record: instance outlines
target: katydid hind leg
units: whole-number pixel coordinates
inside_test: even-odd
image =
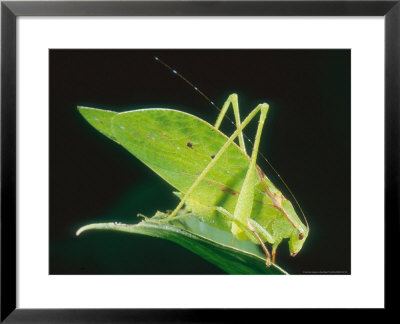
[[[267,114],[269,108],[268,104],[260,104],[259,106],[261,111],[252,153],[248,170],[237,201],[234,212],[234,218],[241,223],[247,224],[248,228],[253,232],[266,255],[266,265],[270,267],[271,261],[271,255],[254,227],[251,223],[250,218],[253,207],[254,197],[254,189],[257,179],[256,164],[259,145],[263,127]],[[232,227],[231,230],[234,236],[237,236],[242,230],[236,223],[232,223]]]
[[[257,106],[261,111],[252,153],[250,160],[249,167],[242,185],[240,193],[235,207],[234,214],[234,218],[239,220],[242,223],[246,224],[251,215],[253,207],[254,195],[254,188],[258,179],[256,169],[256,164],[260,140],[265,119],[269,108],[268,104],[261,104]],[[234,223],[231,230],[233,234],[237,236],[240,232],[240,230]]]
[[[254,108],[246,118],[225,143],[210,162],[203,170],[191,186],[186,192],[178,205],[173,212],[169,215],[168,219],[171,219],[176,216],[179,211],[183,206],[190,195],[197,187],[200,183],[205,177],[209,171],[217,162],[222,155],[232,143],[235,139],[242,131],[261,109],[261,114],[262,118],[260,120],[265,118],[269,106],[266,104],[261,104]],[[255,150],[257,151],[259,143],[256,136],[256,142],[253,149],[253,155]],[[258,128],[260,130],[260,124]],[[249,171],[246,173],[249,174]],[[259,133],[259,131],[256,132]]]
[[[238,97],[236,93],[232,93],[225,102],[219,114],[216,122],[214,126],[218,130],[226,113],[229,108],[231,104],[234,112],[235,121],[237,130],[239,128],[241,124],[239,106],[238,101]],[[241,148],[245,154],[247,152],[246,151],[243,133],[241,130],[238,136],[240,149]]]
[[[202,172],[185,194],[178,205],[168,218],[168,220],[174,219],[179,211],[183,206],[190,195],[198,185],[204,178],[209,170],[215,165],[218,160],[228,147],[260,110],[261,112],[249,167],[238,198],[233,217],[232,226],[231,230],[234,236],[238,233],[245,231],[243,226],[239,224],[247,224],[247,228],[253,233],[266,255],[266,265],[271,266],[271,256],[267,248],[260,237],[257,232],[248,220],[250,217],[253,205],[254,195],[254,188],[257,176],[255,170],[259,144],[264,123],[269,108],[268,104],[264,103],[257,106],[246,118],[240,126],[236,130],[218,152],[213,159]],[[215,207],[218,211],[218,208],[224,210],[222,207]]]

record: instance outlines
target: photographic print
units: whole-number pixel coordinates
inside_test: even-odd
[[[50,54],[50,274],[346,274],[350,274],[350,200],[351,51],[344,49],[265,50],[257,49],[168,50],[126,49],[51,49]]]

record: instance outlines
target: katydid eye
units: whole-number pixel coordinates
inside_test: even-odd
[[[299,233],[299,237],[298,235],[299,240],[302,240],[304,238],[304,234],[303,233]]]

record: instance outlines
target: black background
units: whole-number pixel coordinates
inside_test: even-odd
[[[289,256],[287,243],[283,242],[278,250],[277,263],[290,273],[350,273],[350,50],[50,50],[50,274],[216,274],[224,272],[176,244],[163,240],[130,234],[94,231],[75,237],[75,231],[81,226],[92,222],[115,221],[130,223],[137,222],[137,212],[150,216],[157,210],[173,209],[178,202],[171,187],[129,153],[91,127],[77,111],[76,106],[81,105],[118,111],[155,107],[173,108],[191,113],[213,124],[219,112],[183,81],[154,60],[154,55],[161,58],[201,89],[220,107],[231,92],[238,93],[242,119],[259,103],[267,101],[270,107],[261,142],[260,149],[286,181],[300,203],[310,223],[310,234],[301,252],[294,259]],[[257,162],[278,187],[291,199],[261,156]],[[234,129],[226,120],[222,129],[229,135]],[[254,124],[244,131],[252,140],[255,132]]]

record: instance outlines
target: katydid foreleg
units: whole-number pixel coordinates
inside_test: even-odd
[[[255,229],[251,224],[249,220],[251,219],[248,219],[247,225],[248,227],[253,233],[256,237],[260,244],[263,250],[266,255],[266,265],[269,267],[271,264],[271,256],[268,250],[260,237]],[[234,225],[236,225],[236,223],[232,223],[232,227]]]
[[[276,240],[272,247],[272,262],[275,263],[276,253],[277,248],[280,243],[281,243],[281,239],[277,240]]]

